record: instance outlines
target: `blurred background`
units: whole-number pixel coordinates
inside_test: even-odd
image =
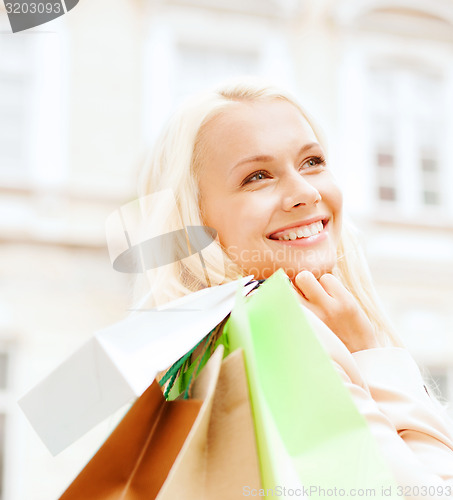
[[[16,400],[98,330],[126,316],[131,292],[129,278],[112,270],[103,228],[107,217],[121,205],[136,198],[136,174],[146,150],[171,110],[187,95],[230,77],[243,74],[267,76],[295,93],[322,125],[329,140],[331,165],[344,190],[346,207],[359,228],[376,284],[388,312],[411,353],[433,379],[446,401],[453,399],[453,0],[82,0],[70,13],[41,27],[12,35],[4,7],[0,2],[0,500],[55,500],[93,454],[119,417],[113,417],[56,457],[51,456],[18,408]]]

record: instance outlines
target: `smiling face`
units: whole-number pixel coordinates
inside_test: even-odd
[[[238,102],[208,122],[203,131],[202,144],[202,161],[199,174],[202,216],[206,225],[216,229],[221,243],[232,259],[248,274],[254,274],[257,279],[265,279],[282,267],[292,280],[300,270],[309,270],[317,277],[332,270],[335,263],[341,228],[342,196],[326,164],[323,151],[310,125],[295,106],[285,100]]]

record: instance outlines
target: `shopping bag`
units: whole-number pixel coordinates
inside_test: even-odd
[[[141,310],[99,331],[19,400],[19,404],[39,436],[54,455],[60,452],[114,412],[142,394],[151,383],[159,371],[164,370],[182,356],[203,338],[221,321],[229,314],[233,306],[235,294],[238,289],[245,292],[255,285],[246,285],[251,277],[246,277],[218,286],[203,289],[172,301],[156,309]]]
[[[378,496],[384,487],[396,491],[396,483],[369,429],[365,418],[359,413],[349,392],[344,385],[331,360],[312,328],[285,273],[280,270],[271,277],[247,299],[239,294],[225,329],[231,349],[243,348],[255,424],[262,482],[265,490],[284,496],[283,488],[304,491],[312,498],[348,495],[349,491],[369,488]]]
[[[242,497],[242,486],[251,484],[255,489],[260,487],[259,467],[242,350],[237,350],[222,360],[224,349],[220,344],[196,379],[192,388],[192,399],[166,401],[158,385],[155,381],[135,403],[104,444],[60,498],[60,500],[152,500],[205,500],[211,499],[228,500]]]

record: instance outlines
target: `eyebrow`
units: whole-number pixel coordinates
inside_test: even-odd
[[[255,156],[248,157],[241,160],[232,167],[231,171],[235,170],[238,167],[244,164],[254,162],[269,162],[275,160],[275,157],[267,155],[253,155]],[[308,143],[303,146],[298,152],[297,156],[301,156],[303,154],[307,151],[315,147],[321,147],[319,143],[315,142],[311,142],[313,143]]]

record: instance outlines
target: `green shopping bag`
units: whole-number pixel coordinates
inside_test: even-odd
[[[365,419],[358,411],[348,390],[344,385],[329,356],[315,335],[284,272],[280,270],[270,278],[251,296],[245,297],[238,291],[235,305],[225,329],[231,350],[242,347],[244,351],[256,432],[263,488],[284,496],[283,487],[303,486],[303,492],[313,498],[324,498],[328,496],[359,496],[359,489],[367,490],[375,498],[382,498],[382,488],[396,492],[396,483],[378,448]],[[397,498],[386,494],[384,498]]]

